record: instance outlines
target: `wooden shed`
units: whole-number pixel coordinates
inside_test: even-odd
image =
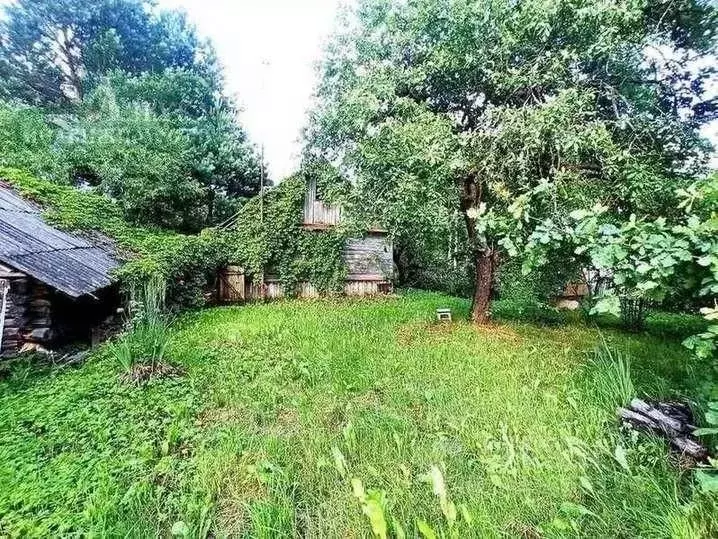
[[[51,226],[44,221],[39,207],[23,198],[7,184],[0,182],[0,355],[10,355],[29,345],[50,346],[69,340],[90,338],[93,329],[114,312],[120,300],[110,274],[118,265],[111,244],[100,236],[86,237],[66,233]]]
[[[379,227],[375,227],[366,231],[362,237],[348,239],[342,255],[348,271],[343,293],[350,296],[365,296],[391,292],[393,275],[393,245],[386,230]],[[319,196],[315,179],[310,178],[307,182],[303,216],[303,228],[320,233],[341,223],[342,213],[340,206],[330,205]],[[300,290],[300,295],[317,295],[317,291],[307,282]]]

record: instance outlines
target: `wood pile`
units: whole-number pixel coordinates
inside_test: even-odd
[[[682,454],[690,457],[697,461],[705,461],[708,456],[708,450],[692,434],[696,429],[692,412],[689,406],[680,402],[654,402],[650,403],[634,397],[628,408],[619,408],[616,413],[621,421],[627,426],[661,436],[667,439],[673,448]]]

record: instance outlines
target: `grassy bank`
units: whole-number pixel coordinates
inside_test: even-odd
[[[696,493],[690,471],[669,460],[665,444],[619,433],[613,413],[632,388],[614,360],[597,359],[592,352],[602,339],[629,360],[634,393],[656,397],[698,392],[702,372],[678,343],[578,327],[542,328],[518,324],[479,328],[460,322],[445,327],[433,324],[434,308],[450,305],[458,319],[469,310],[465,301],[435,294],[415,293],[379,301],[289,302],[202,311],[179,319],[169,356],[186,370],[184,376],[134,387],[119,382],[120,367],[100,351],[85,366],[41,371],[16,366],[0,387],[0,534],[41,536],[71,534],[147,536],[160,535],[278,537],[366,537],[385,520],[389,533],[416,536],[420,529],[464,537],[519,536],[594,536],[693,537],[718,533],[715,500]]]

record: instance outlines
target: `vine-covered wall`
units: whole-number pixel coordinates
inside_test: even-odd
[[[48,221],[65,230],[101,232],[116,243],[118,254],[125,262],[115,275],[124,287],[132,288],[155,274],[168,281],[168,304],[178,307],[200,307],[211,301],[218,271],[229,264],[241,265],[250,278],[269,272],[279,277],[290,295],[300,281],[310,281],[319,291],[337,291],[341,289],[346,275],[346,268],[341,255],[347,233],[339,228],[320,232],[305,230],[301,227],[305,182],[301,177],[291,177],[265,194],[263,201],[257,196],[245,204],[228,230],[207,229],[196,235],[185,235],[154,228],[135,226],[124,220],[120,208],[111,200],[101,195],[51,183],[14,169],[0,169],[0,178],[10,183],[23,195],[44,207]]]

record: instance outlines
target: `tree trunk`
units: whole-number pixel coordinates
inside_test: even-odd
[[[73,42],[74,37],[70,35],[71,30],[68,28],[63,28],[62,33],[63,39],[59,46],[61,52],[64,56],[64,61],[68,71],[69,83],[75,94],[67,97],[81,102],[84,96],[84,91],[81,71],[82,67],[81,64],[82,60],[80,52],[77,57],[73,49],[80,50],[79,46],[75,46]]]
[[[475,277],[474,293],[471,310],[471,320],[478,324],[487,324],[490,319],[490,302],[495,269],[498,261],[498,253],[494,246],[487,243],[486,238],[479,238],[477,233],[475,220],[469,217],[467,212],[470,208],[478,206],[482,198],[482,186],[474,175],[469,175],[463,179],[461,187],[461,211],[464,216],[468,239],[474,261]]]
[[[471,317],[474,322],[478,324],[487,324],[490,319],[490,305],[496,260],[496,252],[492,249],[486,249],[475,254],[475,282],[474,295],[471,310]]]

